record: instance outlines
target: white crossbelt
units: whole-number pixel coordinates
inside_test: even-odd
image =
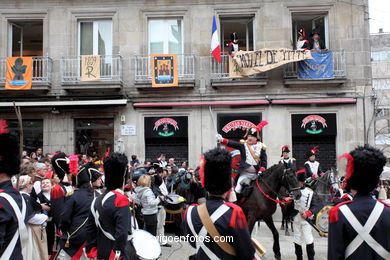
[[[194,206],[190,206],[187,212],[186,220],[191,231],[194,236],[200,238],[200,237],[205,238],[207,234],[207,229],[203,226],[200,231],[198,235],[194,228],[191,215],[192,215],[192,210],[196,207]],[[200,240],[202,239],[196,239],[196,250],[198,251],[200,247],[211,260],[216,260],[220,259],[204,244],[204,240],[203,238],[201,242]],[[229,206],[222,204],[210,217],[213,223],[214,223],[229,210]]]
[[[22,251],[25,250],[25,246],[28,242],[28,234],[26,226],[24,220],[25,220],[26,212],[26,206],[25,201],[22,196],[22,199],[21,197],[22,205],[22,210],[21,212],[15,200],[8,194],[6,193],[0,193],[0,196],[7,200],[13,209],[15,213],[16,217],[18,221],[18,228],[15,233],[12,239],[5,250],[0,258],[0,260],[6,260],[10,259],[17,242],[20,234],[20,239],[21,243]]]
[[[342,212],[346,219],[351,225],[358,234],[354,239],[347,247],[345,253],[345,258],[347,258],[356,251],[363,242],[365,242],[380,256],[385,259],[390,259],[390,253],[371,236],[370,233],[380,217],[382,212],[384,208],[383,204],[379,202],[376,202],[375,206],[368,219],[363,227],[352,212],[347,205],[340,206],[340,211]]]

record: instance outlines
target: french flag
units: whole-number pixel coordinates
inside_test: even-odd
[[[221,63],[221,50],[219,40],[217,27],[216,20],[215,16],[213,16],[212,32],[211,47],[212,53],[215,59],[220,63]]]

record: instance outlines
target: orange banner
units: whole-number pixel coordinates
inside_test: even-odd
[[[152,87],[178,87],[178,73],[177,54],[155,54],[151,56]]]
[[[31,89],[32,81],[32,57],[6,57],[7,65],[7,71],[5,89],[16,90],[24,90]]]

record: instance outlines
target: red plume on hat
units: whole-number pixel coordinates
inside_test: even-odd
[[[78,156],[74,154],[70,154],[68,158],[69,158],[70,162],[69,163],[69,171],[71,174],[76,176],[78,173]]]
[[[351,154],[347,153],[346,153],[342,155],[336,160],[339,161],[343,159],[346,159],[347,161],[346,168],[345,173],[346,171],[344,182],[343,180],[342,188],[345,189],[346,183],[346,182],[352,175],[354,171],[354,159]]]
[[[205,158],[202,155],[200,159],[201,159],[201,161],[199,167],[199,171],[200,177],[199,175],[201,183],[202,187],[206,186],[205,185],[204,169],[206,162]]]
[[[315,146],[311,151],[312,154],[315,154],[319,152],[318,146]]]
[[[256,130],[257,128],[258,132],[262,132],[261,131],[264,126],[268,125],[268,122],[266,120],[262,120],[256,127]]]
[[[0,134],[8,133],[8,129],[7,128],[8,126],[6,120],[0,120]]]

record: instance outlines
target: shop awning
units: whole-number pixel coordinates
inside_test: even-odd
[[[264,100],[246,100],[242,101],[213,101],[191,102],[162,102],[140,103],[134,103],[133,106],[137,108],[148,107],[172,107],[193,106],[241,106],[262,105],[268,105],[270,101]]]
[[[23,107],[45,107],[66,106],[97,106],[122,105],[126,105],[127,103],[127,99],[118,99],[116,100],[85,100],[63,101],[50,101],[28,102],[15,102],[16,106]],[[13,102],[0,102],[0,107],[13,107]]]
[[[288,99],[272,100],[272,104],[279,105],[300,105],[321,104],[355,104],[356,102],[356,98],[326,98],[322,99]]]

